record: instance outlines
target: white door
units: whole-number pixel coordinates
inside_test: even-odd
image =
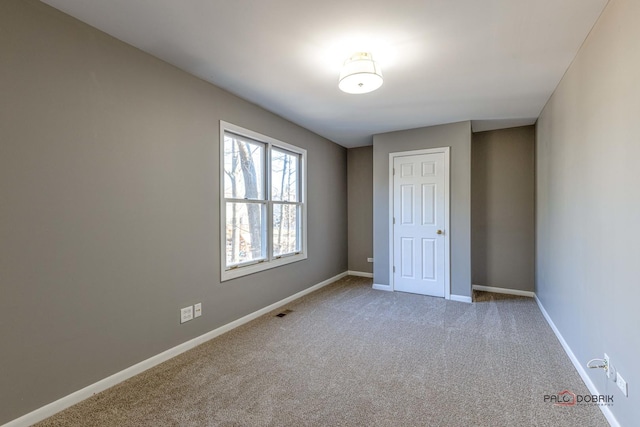
[[[396,155],[393,160],[393,289],[399,291],[441,297],[449,296],[447,290],[449,273],[446,252],[448,248],[448,221],[445,217],[449,210],[445,205],[448,200],[448,152],[442,151],[428,154]]]

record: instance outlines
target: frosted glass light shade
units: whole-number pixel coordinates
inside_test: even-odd
[[[344,64],[339,79],[339,89],[347,93],[354,94],[368,93],[377,89],[383,84],[383,79],[381,69],[373,59],[371,53],[359,52],[352,55]]]

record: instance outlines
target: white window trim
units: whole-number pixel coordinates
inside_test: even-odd
[[[221,120],[220,125],[219,145],[220,151],[219,167],[220,191],[219,195],[220,211],[220,259],[221,281],[225,281],[307,259],[307,177],[306,150],[286,143],[270,137],[241,127]],[[272,205],[270,173],[265,173],[265,189],[267,193],[267,227],[266,231],[267,259],[235,266],[230,269],[226,268],[226,207],[224,193],[224,135],[226,131],[259,141],[266,145],[267,156],[269,160],[265,165],[265,172],[270,166],[271,147],[277,147],[300,155],[300,175],[302,182],[300,193],[301,208],[300,229],[301,246],[299,253],[287,254],[277,258],[272,257],[273,232],[271,223],[272,217]]]

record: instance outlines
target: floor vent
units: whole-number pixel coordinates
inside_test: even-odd
[[[294,311],[292,310],[287,309],[277,314],[276,313],[276,317],[283,317],[292,312]]]

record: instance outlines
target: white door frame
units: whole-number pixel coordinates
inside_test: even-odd
[[[400,157],[425,154],[444,153],[445,170],[444,177],[445,197],[444,232],[445,248],[444,253],[445,266],[444,270],[445,294],[444,298],[448,300],[451,298],[450,267],[450,233],[451,235],[450,225],[450,147],[439,147],[441,148],[425,149],[389,153],[389,281],[391,290],[395,290],[394,275],[394,229],[393,225],[394,209],[394,176],[393,171],[395,158]]]

